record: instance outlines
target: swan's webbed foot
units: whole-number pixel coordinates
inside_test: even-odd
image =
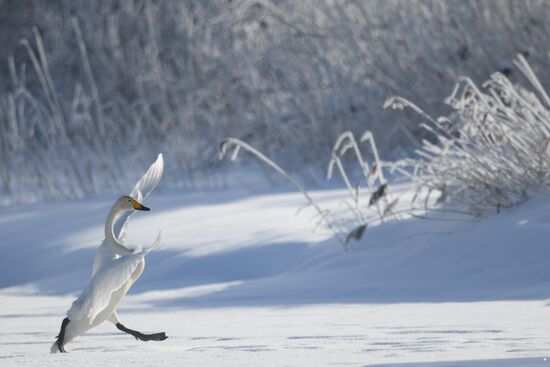
[[[125,326],[120,323],[117,323],[116,326],[118,329],[133,336],[138,340],[145,341],[162,341],[168,338],[165,333],[165,332],[150,334],[144,334],[138,331],[133,330],[125,327]]]
[[[61,353],[67,353],[65,349],[64,350],[64,345],[65,331],[66,327],[70,321],[67,317],[62,322],[60,331],[58,335],[56,337],[57,341],[56,343],[58,348]]]
[[[162,341],[168,338],[165,334],[165,332],[161,332],[159,333],[150,334],[146,334],[138,333],[141,335],[136,336],[136,340],[137,339],[144,341]]]

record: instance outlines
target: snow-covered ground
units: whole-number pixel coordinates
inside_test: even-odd
[[[304,202],[298,193],[253,194],[233,190],[229,192],[187,193],[153,193],[146,203],[153,211],[134,215],[130,224],[129,242],[144,245],[152,243],[158,229],[163,229],[163,248],[149,255],[146,270],[118,311],[124,325],[147,332],[165,331],[170,338],[162,342],[139,342],[106,323],[66,345],[69,354],[48,354],[64,314],[90,275],[94,251],[102,239],[104,218],[115,197],[62,204],[27,205],[0,209],[0,366],[116,365],[151,366],[169,365],[278,366],[360,365],[447,366],[550,366],[550,272],[550,197],[539,197],[514,210],[479,221],[457,216],[431,220],[405,219],[369,228],[363,240],[346,253],[325,229],[312,233],[312,211],[295,212]],[[329,190],[312,193],[324,206],[336,208],[347,193]]]
[[[260,366],[391,365],[395,362],[423,362],[495,359],[495,366],[550,366],[543,356],[548,355],[550,315],[545,302],[537,301],[454,303],[350,304],[332,304],[268,307],[264,306],[220,308],[144,308],[137,297],[130,297],[121,313],[125,324],[153,332],[165,330],[170,338],[163,342],[138,342],[109,324],[104,324],[68,345],[69,354],[48,355],[52,338],[59,326],[60,314],[71,301],[70,297],[40,297],[2,296],[0,310],[3,319],[0,337],[0,365],[5,366],[104,366],[159,366],[163,365],[216,366]],[[493,366],[485,362],[464,363],[433,363],[437,366]]]

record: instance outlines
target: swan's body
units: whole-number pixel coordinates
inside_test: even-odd
[[[128,333],[141,340],[162,340],[166,339],[165,333],[143,334],[127,328],[119,322],[116,308],[144,270],[146,254],[160,245],[160,233],[153,245],[149,248],[144,250],[136,250],[128,248],[124,244],[125,231],[129,216],[136,210],[150,210],[139,203],[157,186],[163,172],[163,158],[160,154],[158,159],[136,185],[129,196],[123,196],[117,200],[110,211],[105,224],[105,238],[96,253],[91,279],[89,283],[67,312],[67,318],[63,321],[58,339],[51,347],[51,353],[64,352],[64,345],[83,333],[105,321],[109,321],[116,325],[118,329]]]

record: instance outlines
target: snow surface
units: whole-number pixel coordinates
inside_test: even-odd
[[[309,209],[295,215],[304,200],[296,193],[253,194],[233,190],[197,193],[154,193],[146,203],[153,211],[135,214],[129,226],[129,242],[141,245],[151,244],[159,228],[163,230],[164,247],[148,256],[145,272],[118,310],[124,325],[145,332],[165,331],[170,338],[163,342],[139,342],[106,323],[67,345],[68,354],[49,355],[49,349],[66,310],[87,281],[91,271],[94,252],[102,239],[104,219],[113,201],[113,197],[62,204],[27,205],[0,209],[0,326],[0,366],[117,365],[151,366],[168,365],[262,365],[285,366],[305,365],[456,366],[550,366],[550,242],[550,197],[536,197],[521,207],[480,221],[457,215],[440,215],[431,220],[408,218],[369,228],[363,240],[347,252],[322,228],[312,234],[313,214]],[[323,206],[337,208],[346,195],[344,191],[327,190],[312,193]]]

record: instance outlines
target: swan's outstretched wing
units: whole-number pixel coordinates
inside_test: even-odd
[[[107,265],[98,270],[93,276],[90,282],[70,308],[67,313],[68,320],[81,320],[86,319],[91,324],[99,313],[107,307],[111,298],[112,293],[120,289],[130,278],[148,251],[142,251],[135,254],[126,255],[114,260]]]
[[[162,176],[164,167],[163,155],[159,154],[156,161],[150,166],[148,170],[145,174],[137,183],[131,192],[130,196],[140,202],[157,186]]]
[[[142,178],[138,181],[129,195],[140,203],[151,193],[158,184],[163,174],[164,166],[163,155],[159,154],[156,160],[149,168]],[[132,212],[129,212],[124,215],[115,223],[114,232],[121,244],[125,242],[125,234],[128,220]]]

